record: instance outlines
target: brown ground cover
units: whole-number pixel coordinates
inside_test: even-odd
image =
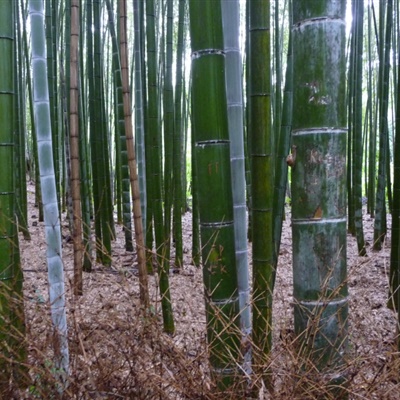
[[[69,240],[68,223],[64,213],[62,222],[63,236],[63,257],[66,276],[67,299],[71,362],[71,380],[63,397],[82,399],[214,399],[208,374],[205,332],[205,319],[201,270],[193,266],[191,258],[191,214],[184,215],[184,265],[180,272],[170,274],[171,291],[177,333],[171,337],[162,333],[161,318],[146,317],[140,312],[138,280],[134,254],[125,252],[123,234],[120,227],[113,248],[113,261],[111,269],[95,265],[92,273],[84,273],[84,295],[74,299],[71,288],[73,269],[72,244]],[[397,321],[396,314],[387,308],[390,238],[386,238],[383,251],[372,252],[373,220],[367,215],[363,215],[368,257],[358,257],[355,238],[348,236],[348,280],[350,296],[349,343],[350,399],[400,399],[399,364],[396,348]],[[20,240],[24,278],[24,292],[29,345],[29,363],[32,382],[28,390],[15,392],[14,398],[60,398],[54,387],[51,343],[53,339],[48,309],[46,250],[43,225],[37,220],[38,212],[33,203],[33,186],[29,185],[29,225],[32,241]],[[313,393],[301,394],[298,378],[294,372],[296,361],[293,344],[292,286],[290,208],[284,226],[274,300],[273,318],[274,328],[274,346],[271,358],[275,393],[261,392],[258,398],[289,399],[316,398]],[[158,317],[161,313],[156,276],[151,276],[150,281],[153,314]]]

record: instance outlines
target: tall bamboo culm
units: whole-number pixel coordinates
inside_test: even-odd
[[[81,295],[83,291],[82,273],[83,269],[82,225],[81,193],[80,176],[79,137],[79,78],[78,57],[79,53],[80,13],[79,0],[71,0],[70,12],[71,14],[71,22],[70,59],[70,99],[69,103],[70,111],[70,134],[71,174],[71,192],[73,212],[73,233],[74,259],[74,295]]]
[[[241,334],[239,324],[239,299],[237,285],[233,207],[231,183],[230,149],[225,86],[225,61],[221,9],[221,1],[209,0],[200,1],[190,0],[189,5],[191,41],[192,51],[192,98],[194,147],[196,166],[202,251],[203,275],[206,305],[207,335],[211,372],[219,390],[225,392],[237,382],[239,371],[237,365],[240,365],[240,346]],[[214,206],[210,208],[210,199],[214,199]],[[240,395],[235,389],[234,397]]]
[[[49,98],[47,75],[43,4],[42,0],[29,0],[29,10],[31,26],[31,40],[33,83],[34,109],[35,123],[37,131],[39,162],[46,239],[47,245],[47,255],[50,307],[53,326],[57,340],[54,341],[55,367],[61,381],[65,380],[69,372],[69,351],[65,299],[64,270],[61,256],[62,252],[61,243],[61,232],[53,162]]]
[[[15,94],[15,53],[16,49],[15,38],[15,5],[13,1],[8,0],[0,3],[0,49],[2,56],[0,71],[1,77],[0,86],[0,167],[2,172],[0,176],[0,393],[7,393],[10,379],[16,380],[20,363],[26,362],[24,344],[25,328],[22,285],[22,273],[20,261],[16,212],[15,179],[15,148],[14,142],[15,122],[14,116],[17,111],[14,102],[17,98]],[[25,179],[25,176],[19,178]]]
[[[274,272],[273,259],[273,222],[274,168],[273,150],[274,144],[272,127],[271,106],[271,73],[270,30],[270,0],[259,0],[250,2],[249,39],[250,43],[249,100],[250,118],[249,132],[251,175],[251,216],[253,263],[253,292],[252,296],[253,312],[253,368],[263,380],[268,387],[270,383],[269,353],[272,345],[272,301]]]
[[[249,270],[247,244],[247,214],[245,192],[246,185],[245,178],[245,170],[243,120],[242,65],[239,38],[240,19],[239,0],[222,0],[222,11],[226,64],[225,73],[228,116],[232,177],[232,184],[234,215],[236,264],[237,269],[241,327],[244,336],[247,340],[251,332],[251,317],[249,299],[250,295]],[[245,356],[250,362],[250,352]]]
[[[143,306],[147,308],[149,304],[148,284],[147,271],[145,261],[145,246],[141,214],[140,191],[138,177],[134,142],[133,137],[132,116],[130,98],[130,92],[128,68],[127,37],[126,8],[126,0],[119,0],[120,30],[120,49],[121,71],[125,126],[126,143],[132,196],[135,235],[137,255],[139,270],[140,292],[140,296]]]
[[[293,38],[294,84],[292,142],[295,147],[292,166],[292,224],[293,246],[294,320],[295,332],[298,338],[299,375],[313,370],[312,376],[306,382],[308,394],[323,387],[324,394],[338,398],[344,398],[346,377],[345,363],[348,335],[347,325],[348,311],[348,299],[346,263],[346,148],[347,130],[346,126],[345,65],[345,23],[346,1],[329,0],[322,2],[300,0],[293,3]],[[315,382],[325,382],[316,386]]]

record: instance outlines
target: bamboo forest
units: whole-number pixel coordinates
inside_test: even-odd
[[[0,399],[137,399],[141,400],[294,399],[400,399],[400,280],[400,0],[0,0],[0,303]]]

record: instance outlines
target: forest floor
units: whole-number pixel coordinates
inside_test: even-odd
[[[176,332],[172,337],[162,333],[161,317],[150,323],[139,311],[139,291],[135,255],[125,251],[123,230],[117,225],[117,237],[113,244],[112,267],[108,268],[95,264],[92,273],[84,273],[83,297],[72,296],[73,262],[72,243],[69,239],[68,221],[64,212],[62,221],[63,239],[63,258],[65,271],[71,362],[71,381],[64,398],[90,399],[212,399],[208,374],[205,334],[206,330],[201,269],[194,267],[191,257],[192,234],[190,212],[184,216],[184,264],[179,273],[171,273],[170,281]],[[390,257],[390,233],[386,239],[382,251],[372,252],[373,234],[373,219],[364,214],[364,226],[368,257],[358,257],[355,238],[348,236],[349,334],[349,369],[351,377],[349,387],[350,399],[400,399],[399,359],[396,349],[397,315],[387,307],[389,263]],[[32,383],[28,389],[13,398],[57,398],[51,390],[52,354],[52,333],[48,307],[46,246],[43,222],[38,222],[38,209],[34,207],[34,186],[29,182],[29,229],[32,237],[29,242],[20,237],[21,260],[24,272],[24,295],[29,345],[29,361]],[[298,394],[298,381],[291,374],[295,358],[291,345],[293,341],[292,274],[290,211],[288,206],[283,231],[273,306],[273,341],[272,362],[274,394],[260,394],[259,398],[284,399],[317,398],[311,395]],[[160,298],[158,294],[156,276],[150,276],[151,299],[156,315],[161,316]]]

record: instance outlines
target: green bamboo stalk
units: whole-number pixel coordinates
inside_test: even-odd
[[[151,149],[151,160],[150,164],[152,192],[153,198],[151,198],[154,226],[157,262],[161,295],[164,330],[169,333],[173,333],[175,329],[174,325],[168,278],[169,271],[168,264],[165,259],[165,251],[166,239],[164,227],[162,185],[161,152],[158,98],[156,56],[155,17],[155,9],[154,0],[146,0],[146,6],[147,26],[146,30],[147,46],[148,70],[148,130],[146,138],[149,142]]]
[[[274,180],[273,137],[271,111],[270,19],[270,0],[257,0],[250,3],[250,24],[249,29],[250,51],[249,92],[250,100],[250,127],[249,131],[251,164],[251,197],[253,269],[253,368],[262,378],[268,387],[270,384],[269,354],[272,344],[272,303],[274,268],[273,261],[274,254],[273,237],[273,192]]]
[[[60,178],[61,174],[60,165],[60,153],[61,141],[59,125],[59,96],[57,74],[58,69],[57,62],[57,49],[58,39],[56,26],[57,8],[51,0],[46,0],[45,7],[45,25],[46,39],[47,65],[49,92],[50,110],[50,115],[52,126],[52,133],[53,153],[55,170],[55,174],[57,193],[59,204],[59,210],[61,210],[61,198],[60,194],[61,186]]]
[[[35,204],[38,208],[39,214],[39,221],[43,221],[43,206],[41,196],[40,180],[38,164],[37,138],[34,118],[32,84],[30,64],[30,60],[29,56],[30,52],[28,49],[27,28],[26,27],[26,17],[22,18],[23,28],[23,40],[25,60],[26,68],[27,80],[28,98],[30,114],[31,130],[33,154],[34,163],[33,164],[35,179]],[[23,10],[25,10],[24,7],[23,0],[21,0],[21,6]],[[23,11],[24,16],[25,15],[25,11]]]
[[[346,274],[346,120],[345,77],[345,21],[346,1],[327,0],[322,2],[311,2],[307,0],[300,0],[293,3],[293,33],[294,84],[292,141],[295,151],[292,155],[292,224],[293,246],[294,318],[295,332],[298,337],[299,374],[311,372],[307,393],[313,396],[314,379],[326,379],[325,394],[344,399],[346,377],[344,369],[344,358],[347,352],[347,338],[348,296]]]
[[[276,148],[275,175],[275,189],[273,213],[274,217],[273,223],[274,231],[274,281],[275,282],[277,264],[278,260],[281,242],[282,226],[284,218],[285,200],[287,187],[288,175],[288,158],[290,143],[292,119],[293,97],[293,64],[292,41],[292,35],[289,31],[289,38],[285,84],[282,111],[281,130],[278,139]]]
[[[92,150],[92,166],[93,182],[96,189],[94,192],[94,199],[95,211],[97,246],[97,258],[105,265],[111,265],[111,246],[112,224],[110,181],[108,146],[108,139],[105,127],[104,103],[103,88],[103,73],[101,43],[100,2],[97,0],[93,0],[93,24],[94,28],[92,34],[92,26],[88,35],[93,36],[93,58],[90,58],[89,65],[93,60],[93,75],[89,74],[91,92],[93,96],[92,108],[90,113],[91,121],[91,127],[90,131]],[[89,7],[91,2],[87,2]]]
[[[369,121],[370,127],[368,159],[369,157],[368,170],[368,184],[369,182],[368,191],[368,211],[373,218],[375,215],[376,171],[376,148],[377,138],[376,119],[375,104],[378,104],[375,100],[375,95],[372,89],[373,75],[372,62],[373,64],[372,55],[372,17],[371,6],[369,3],[368,8],[368,30],[367,28],[368,36],[368,75],[369,79],[368,90],[368,97],[371,103],[371,108]]]
[[[167,16],[166,23],[165,52],[163,97],[164,135],[164,217],[165,239],[164,255],[165,271],[169,271],[171,247],[171,226],[173,195],[173,174],[173,145],[174,123],[174,97],[172,77],[173,47],[173,4],[172,0],[167,0],[166,5],[166,10]]]
[[[72,193],[72,171],[70,129],[70,84],[71,74],[70,70],[71,46],[71,0],[67,0],[64,2],[65,6],[65,14],[63,19],[64,27],[63,33],[65,48],[62,58],[61,71],[61,101],[63,113],[62,123],[63,145],[64,143],[63,154],[63,158],[66,162],[62,164],[66,167],[61,169],[64,178],[63,182],[61,195],[65,204],[67,211],[67,216],[70,230],[73,236],[74,217]]]
[[[140,27],[140,8],[143,6],[139,0],[133,0],[134,24],[134,81],[135,93],[134,97],[135,109],[135,127],[136,149],[138,169],[138,176],[140,191],[140,198],[142,221],[143,227],[147,228],[147,223],[146,219],[147,213],[146,165],[145,156],[145,150],[144,111],[143,82],[142,59],[144,59],[141,44],[141,39],[144,34]]]
[[[245,174],[246,178],[246,197],[248,210],[251,210],[252,206],[251,192],[251,163],[250,158],[251,148],[250,135],[249,133],[251,129],[250,106],[250,95],[249,91],[250,85],[250,33],[250,2],[246,0],[245,17],[245,29],[246,33],[245,40],[245,74],[246,96],[245,120],[244,141],[245,164],[246,172]],[[252,214],[251,211],[248,215],[248,230],[247,234],[249,242],[252,242]]]
[[[105,257],[105,264],[110,263],[111,247],[111,242],[115,237],[115,230],[113,208],[111,173],[111,151],[110,142],[111,138],[108,124],[109,120],[107,116],[107,107],[109,95],[108,85],[110,68],[105,66],[103,59],[109,60],[104,57],[106,46],[105,48],[104,32],[101,36],[102,16],[102,1],[94,0],[94,22],[98,29],[94,32],[95,41],[94,44],[95,77],[96,85],[95,91],[97,95],[96,102],[101,105],[98,120],[101,124],[102,129],[100,129],[101,135],[99,143],[98,143],[101,150],[102,162],[102,188],[102,211],[103,235],[107,244],[104,248],[108,254]],[[104,91],[107,87],[107,92]]]
[[[24,67],[23,45],[22,41],[21,24],[21,18],[16,18],[16,35],[18,40],[16,42],[17,51],[15,53],[15,64],[18,69],[18,73],[14,74],[16,93],[15,99],[16,109],[15,115],[16,121],[15,147],[16,151],[16,182],[17,210],[19,230],[22,231],[25,240],[30,240],[31,238],[28,226],[28,204],[27,199],[26,170],[26,137],[27,133],[26,124],[26,98],[25,83],[26,79]],[[14,2],[16,15],[20,15],[20,6],[18,1]]]
[[[358,249],[359,256],[366,256],[366,251],[364,237],[362,215],[362,163],[363,157],[362,134],[362,107],[362,77],[363,67],[362,63],[363,59],[363,33],[364,11],[364,5],[362,0],[353,0],[353,17],[355,21],[353,34],[354,36],[354,48],[351,50],[354,51],[354,98],[352,114],[353,119],[352,128],[353,145],[352,164],[350,169],[352,170],[352,199],[354,214],[354,224]]]
[[[240,364],[240,346],[241,332],[239,326],[239,299],[237,287],[233,206],[231,183],[230,150],[225,83],[225,64],[221,8],[220,1],[210,0],[200,1],[190,0],[189,5],[192,58],[192,98],[194,147],[197,175],[200,224],[202,249],[203,277],[205,292],[207,327],[207,335],[211,368],[211,373],[219,389],[223,391],[233,386],[238,380],[237,362]],[[215,200],[210,208],[210,199]],[[240,394],[236,390],[235,397]]]
[[[55,367],[61,381],[65,380],[69,372],[69,358],[67,325],[65,301],[64,273],[61,255],[61,235],[52,150],[49,94],[47,75],[43,4],[42,0],[29,0],[29,8],[31,27],[32,49],[33,91],[34,99],[35,121],[37,129],[38,142],[39,164],[45,223],[45,230],[47,246],[47,254],[50,308],[54,330],[58,340],[54,340]]]
[[[162,185],[161,162],[160,124],[158,96],[157,61],[156,31],[155,26],[155,7],[154,0],[146,0],[146,29],[147,51],[148,68],[147,72],[148,76],[148,93],[147,116],[146,144],[149,143],[150,154],[151,160],[149,160],[151,182],[147,181],[148,187],[152,186],[151,194],[152,198],[148,198],[151,203],[157,254],[161,256],[164,239],[163,217],[162,206]]]
[[[81,203],[83,219],[83,242],[84,248],[83,271],[87,272],[91,272],[92,268],[92,251],[91,228],[91,220],[90,216],[91,212],[91,195],[89,173],[90,167],[89,163],[87,135],[88,130],[87,115],[87,103],[86,96],[80,96],[79,117],[79,131],[82,132],[79,145],[80,147],[81,173],[81,197],[82,201]],[[79,48],[80,52],[79,59],[80,64],[78,69],[82,72],[79,75],[80,93],[86,93],[86,86],[84,83],[85,78],[84,57],[84,39],[85,25],[83,16],[85,12],[86,8],[80,14],[81,19],[80,26],[80,44]]]
[[[101,244],[98,243],[102,241],[102,228],[100,216],[98,214],[100,203],[99,174],[97,171],[97,165],[101,162],[97,154],[96,138],[95,134],[96,130],[95,108],[94,77],[94,65],[93,60],[94,56],[93,37],[92,25],[93,25],[93,0],[87,0],[86,5],[87,13],[86,26],[87,70],[88,82],[89,114],[90,117],[89,122],[90,141],[91,153],[91,165],[92,185],[94,213],[94,224],[96,239],[96,256],[97,260],[101,260]]]
[[[394,175],[393,184],[393,204],[392,219],[391,242],[390,264],[389,295],[389,299],[388,304],[389,308],[393,309],[398,311],[398,318],[400,322],[400,311],[399,302],[400,298],[399,281],[400,257],[400,103],[399,99],[400,89],[400,80],[398,80],[396,89],[398,98],[396,106],[395,134],[393,171]],[[400,78],[400,53],[398,53],[398,61],[397,65],[398,71],[398,75]],[[400,338],[398,338],[398,347],[400,350]]]
[[[0,178],[0,311],[0,393],[5,393],[9,386],[9,381],[12,377],[13,370],[18,368],[17,363],[13,368],[13,361],[25,362],[23,352],[17,349],[20,347],[22,351],[25,333],[24,324],[23,303],[20,303],[23,298],[22,285],[22,273],[19,258],[18,235],[16,212],[15,179],[14,163],[15,159],[14,133],[15,127],[15,82],[15,53],[16,49],[15,38],[15,5],[12,0],[0,2],[0,50],[2,57],[0,68],[1,79],[0,86],[0,167],[2,172]],[[19,300],[19,310],[23,313],[17,313],[18,307]]]
[[[352,32],[349,58],[350,58],[349,64],[347,96],[348,102],[348,125],[347,148],[347,161],[349,166],[347,169],[347,208],[348,232],[354,236],[355,234],[354,209],[353,183],[352,180],[353,176],[352,172],[354,164],[353,159],[353,141],[354,131],[353,127],[354,111],[355,83],[355,58],[356,56],[355,51],[356,47],[355,45],[356,35],[354,34],[355,30],[356,18],[352,18],[351,32]],[[354,1],[352,4],[352,11],[354,14]]]
[[[116,162],[119,161],[116,165],[116,175],[121,177],[117,180],[121,181],[123,225],[125,237],[125,249],[128,251],[133,251],[132,235],[130,191],[129,171],[127,150],[126,143],[123,99],[120,60],[117,38],[114,25],[114,18],[110,0],[106,1],[108,13],[110,33],[112,41],[113,55],[112,66],[115,90],[116,129],[117,133],[116,142]]]
[[[195,147],[195,143],[193,133],[191,135],[191,149],[192,147],[191,156],[192,174],[191,178],[192,196],[192,257],[193,263],[196,267],[200,267],[201,261],[201,249],[200,236],[199,213],[198,188],[198,182],[196,166],[195,153],[194,149]]]
[[[386,166],[388,154],[387,148],[388,144],[388,120],[389,80],[391,41],[392,19],[392,10],[393,4],[392,0],[388,0],[386,13],[387,19],[384,39],[381,35],[381,53],[379,69],[379,83],[378,87],[379,93],[379,157],[378,176],[376,196],[375,218],[374,225],[374,242],[373,246],[374,250],[380,250],[386,233],[386,206],[385,204],[387,179]]]
[[[281,60],[282,56],[281,53],[280,36],[281,32],[280,31],[279,20],[280,12],[279,7],[282,0],[275,0],[274,9],[274,30],[273,34],[274,46],[274,59],[275,63],[274,67],[275,77],[274,104],[274,109],[273,124],[274,130],[275,140],[277,143],[280,133],[280,129],[282,109],[282,64]]]
[[[145,228],[146,236],[147,260],[148,273],[154,273],[153,266],[153,262],[154,256],[153,252],[154,230],[154,210],[155,186],[157,182],[153,180],[154,160],[156,155],[160,150],[157,145],[155,153],[152,150],[154,138],[158,138],[158,134],[154,135],[154,125],[156,124],[154,115],[154,104],[157,105],[157,99],[158,95],[155,92],[157,87],[156,80],[156,73],[153,72],[157,64],[154,59],[156,55],[156,49],[155,38],[150,41],[151,45],[151,49],[149,49],[148,29],[154,31],[154,9],[151,15],[147,15],[147,11],[148,3],[147,2],[141,2],[140,25],[143,33],[141,47],[143,49],[142,62],[142,71],[143,75],[142,80],[142,85],[145,108],[144,109],[145,139],[146,183],[147,209],[146,218],[147,224]],[[146,26],[144,22],[145,17],[146,13]]]
[[[123,128],[124,124],[122,92],[122,86],[120,82],[120,67],[118,41],[116,30],[119,32],[119,19],[116,15],[117,23],[117,28],[115,28],[113,4],[107,0],[106,5],[108,13],[108,26],[110,33],[110,37],[112,48],[112,55],[111,70],[109,74],[112,78],[110,84],[112,87],[110,98],[112,97],[112,104],[110,107],[110,124],[113,128],[114,132],[114,175],[113,173],[114,181],[113,185],[114,191],[114,206],[117,210],[117,223],[124,224],[123,202],[125,204],[126,210],[126,226],[123,224],[123,230],[125,234],[125,247],[127,251],[133,251],[131,216],[129,172],[126,155],[125,136]],[[124,197],[122,176],[123,172],[125,176],[125,194],[128,190],[128,195]],[[124,156],[126,163],[121,163]],[[110,144],[112,135],[110,128]],[[121,150],[124,145],[124,151]],[[126,203],[125,199],[129,200]]]
[[[182,94],[183,90],[183,65],[185,21],[185,0],[179,0],[178,22],[177,43],[175,91],[174,118],[173,151],[173,168],[174,198],[173,221],[173,233],[175,244],[175,266],[178,268],[182,266],[183,262],[182,216],[182,211],[183,203],[182,192],[183,188],[182,181],[182,174],[184,159],[182,152],[183,126],[182,117],[182,111],[184,99]]]

